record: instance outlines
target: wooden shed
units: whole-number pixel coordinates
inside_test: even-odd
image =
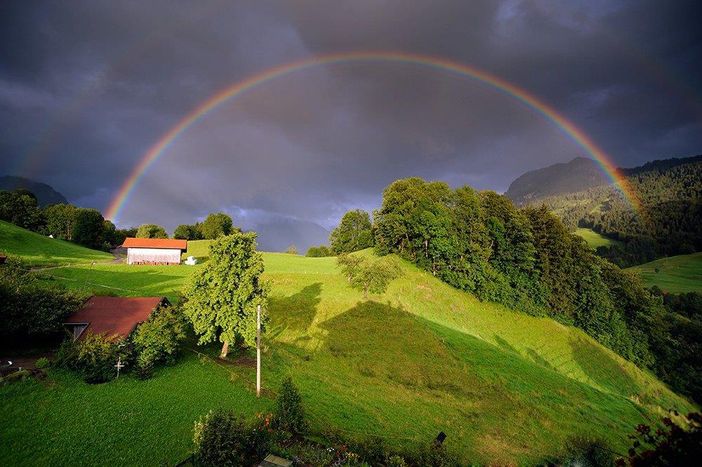
[[[127,264],[148,264],[167,265],[180,264],[182,252],[187,251],[187,240],[169,239],[133,238],[126,238],[122,246],[127,249]]]

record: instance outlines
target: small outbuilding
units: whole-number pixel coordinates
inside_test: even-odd
[[[72,335],[74,341],[89,333],[106,335],[113,339],[120,340],[129,336],[139,324],[147,320],[153,311],[159,307],[169,305],[167,298],[163,297],[112,297],[94,296],[87,300],[81,309],[71,315],[63,324]]]
[[[127,264],[169,265],[180,264],[181,260],[181,254],[187,250],[187,240],[171,239],[135,238],[130,237],[125,239],[122,247],[127,249]]]

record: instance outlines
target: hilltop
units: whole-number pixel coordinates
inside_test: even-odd
[[[584,190],[593,187],[610,183],[602,171],[592,159],[582,157],[578,157],[566,163],[558,163],[540,169],[529,171],[515,179],[510,185],[505,195],[518,205],[536,201],[548,196]]]
[[[266,334],[263,367],[264,388],[275,389],[283,378],[290,374],[299,386],[314,433],[338,432],[349,438],[383,437],[390,446],[412,446],[432,440],[440,430],[448,434],[447,446],[465,462],[510,464],[539,462],[560,452],[569,438],[580,435],[607,440],[616,451],[624,454],[629,444],[627,437],[638,423],[649,422],[674,407],[684,412],[694,407],[648,373],[614,354],[579,330],[545,318],[532,317],[492,303],[480,302],[473,295],[454,289],[406,261],[400,261],[404,276],[392,283],[387,293],[364,300],[361,293],[351,289],[335,267],[335,258],[312,258],[265,252],[266,279],[272,284],[268,309],[272,323]],[[28,459],[69,463],[172,464],[184,459],[191,445],[193,421],[211,409],[225,406],[248,416],[272,409],[271,396],[257,401],[252,390],[253,369],[245,365],[221,366],[211,359],[218,349],[193,349],[207,356],[198,358],[191,352],[174,367],[164,368],[149,382],[128,378],[100,386],[87,385],[72,375],[52,369],[49,385],[31,381],[0,388],[7,409],[0,414],[0,431],[7,434],[8,449],[1,453],[0,463],[9,464]],[[44,272],[42,276],[73,288],[120,295],[168,295],[177,300],[175,293],[197,267],[129,267],[122,264],[76,265]],[[202,257],[206,243],[194,243],[192,254]],[[37,407],[36,411],[26,412],[26,405]]]
[[[610,185],[612,182],[594,160],[583,157],[577,157],[566,163],[557,163],[546,167],[525,172],[511,183],[505,195],[518,205],[537,203],[545,198],[582,192],[592,188],[604,185]],[[663,173],[679,166],[702,162],[702,155],[692,157],[663,159],[651,161],[637,167],[617,169],[624,175],[628,177],[654,172]]]
[[[64,195],[55,190],[54,188],[47,184],[16,176],[0,176],[0,191],[5,190],[25,189],[31,192],[36,196],[39,206],[43,207],[53,204],[67,204],[68,202]]]
[[[107,253],[91,249],[69,242],[57,239],[53,239],[25,229],[4,221],[0,221],[0,253],[19,256],[29,263],[36,265],[47,265],[73,263],[102,262],[113,260],[113,256]]]

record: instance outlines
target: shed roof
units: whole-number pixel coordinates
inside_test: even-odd
[[[138,238],[129,237],[125,239],[122,247],[129,248],[145,248],[168,249],[174,249],[187,250],[187,240],[171,239]]]
[[[81,309],[74,313],[65,321],[66,325],[88,324],[86,331],[96,334],[105,334],[111,337],[126,338],[140,322],[146,321],[153,310],[160,304],[168,300],[164,297],[108,297],[92,296]]]

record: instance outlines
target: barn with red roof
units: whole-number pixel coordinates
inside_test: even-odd
[[[125,239],[122,247],[127,249],[127,264],[150,264],[167,265],[180,264],[182,252],[187,251],[187,240],[171,239],[139,238],[134,238],[130,237]]]
[[[110,338],[120,340],[125,338],[141,323],[147,320],[153,311],[160,306],[170,305],[166,297],[116,297],[94,296],[85,302],[81,309],[71,315],[64,324],[76,340],[89,333],[106,335]]]

